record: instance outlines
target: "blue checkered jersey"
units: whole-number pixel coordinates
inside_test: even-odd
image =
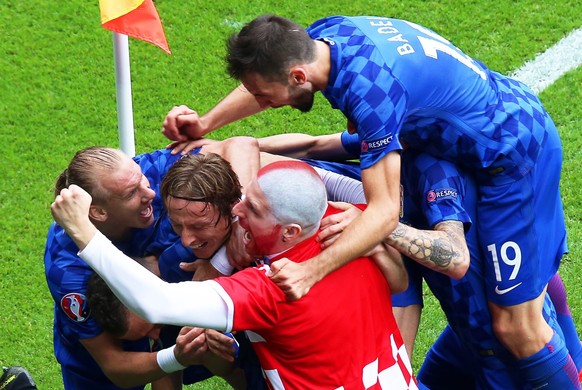
[[[92,317],[86,299],[86,289],[88,281],[93,272],[77,255],[78,248],[62,228],[53,222],[49,229],[45,249],[44,260],[47,283],[55,304],[54,333],[54,343],[55,355],[64,370],[71,370],[81,376],[93,379],[96,387],[105,389],[112,385],[83,346],[79,343],[79,339],[93,338],[103,331]],[[151,187],[157,194],[153,201],[154,223],[146,229],[135,229],[129,240],[113,243],[130,257],[142,257],[148,255],[160,255],[164,249],[174,244],[179,239],[172,229],[160,196],[160,187],[163,177],[173,163],[179,159],[181,155],[172,155],[169,150],[159,150],[152,153],[139,155],[133,158],[149,181]],[[149,341],[145,339],[135,343],[126,343],[128,350],[149,351]]]
[[[483,64],[465,54],[448,41],[429,29],[407,21],[381,17],[356,17],[332,16],[316,22],[306,29],[312,38],[327,42],[331,55],[331,67],[328,84],[322,92],[334,108],[340,109],[355,127],[360,137],[361,163],[362,169],[369,168],[390,151],[401,149],[402,143],[465,167],[477,175],[480,183],[512,181],[521,177],[531,169],[539,153],[547,132],[557,130],[536,95],[527,87],[517,81],[490,70]]]
[[[494,355],[504,359],[510,357],[493,334],[487,302],[487,297],[484,278],[484,260],[480,254],[476,229],[470,227],[475,213],[477,200],[476,195],[477,188],[472,178],[461,171],[453,164],[433,157],[427,154],[407,150],[402,153],[402,176],[404,213],[401,221],[420,229],[433,229],[436,224],[448,220],[462,221],[466,229],[466,238],[471,256],[471,263],[467,274],[459,281],[424,267],[416,267],[439,302],[451,327],[476,358]]]

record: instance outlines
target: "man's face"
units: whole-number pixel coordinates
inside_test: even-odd
[[[253,256],[267,255],[281,252],[284,248],[281,247],[282,227],[273,215],[270,209],[269,203],[259,186],[256,180],[254,180],[248,187],[244,199],[233,207],[233,214],[238,216],[240,226],[245,229],[244,240],[247,253]]]
[[[155,192],[150,187],[149,181],[142,173],[138,164],[134,162],[131,158],[124,156],[121,161],[119,167],[114,174],[102,177],[102,186],[106,189],[109,194],[105,207],[108,213],[108,217],[107,221],[112,227],[125,228],[145,228],[151,225],[154,220],[152,202],[155,196]]]
[[[256,73],[252,73],[244,77],[243,84],[249,93],[253,94],[260,107],[265,108],[269,107],[273,108],[277,108],[285,106],[290,106],[303,112],[308,112],[312,108],[314,101],[314,93],[305,86],[285,85],[279,82],[268,81]]]
[[[133,341],[138,340],[147,336],[154,340],[158,340],[162,326],[154,324],[149,323],[140,317],[129,310],[127,310],[127,321],[128,329],[126,333],[119,338],[126,340]]]
[[[194,253],[198,258],[207,259],[211,257],[224,243],[228,239],[230,231],[230,221],[228,216],[221,216],[217,209],[209,203],[192,201],[169,196],[167,200],[168,214],[173,228],[180,237],[183,245],[191,248]]]

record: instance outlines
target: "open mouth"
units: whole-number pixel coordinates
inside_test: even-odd
[[[190,248],[193,250],[198,250],[203,248],[207,246],[208,244],[208,242],[205,242],[200,244],[194,245],[190,245]]]
[[[145,218],[150,218],[153,213],[153,206],[150,204],[147,208],[143,209],[140,213],[140,217]]]

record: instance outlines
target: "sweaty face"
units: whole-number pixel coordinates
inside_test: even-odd
[[[106,206],[108,217],[107,221],[112,227],[116,227],[120,230],[131,228],[144,228],[150,226],[154,220],[152,202],[155,196],[155,192],[150,187],[149,181],[142,173],[138,164],[125,155],[115,173],[102,177],[102,185],[107,191],[109,195]]]
[[[290,106],[303,112],[307,112],[312,108],[314,101],[314,93],[305,87],[289,85],[286,85],[279,82],[267,81],[259,75],[253,73],[246,76],[242,82],[245,87],[255,98],[259,105],[263,108],[271,107],[272,108],[277,108],[285,106]]]
[[[132,312],[128,310],[127,323],[128,327],[128,331],[123,335],[120,338],[124,340],[134,341],[146,337],[150,337],[151,339],[158,340],[160,335],[161,325],[152,324],[147,322],[143,319]]]
[[[247,189],[244,199],[233,207],[233,214],[239,217],[239,224],[245,231],[244,240],[247,253],[253,256],[267,255],[280,252],[284,249],[281,248],[282,228],[270,210],[268,201],[265,197],[256,180],[255,179]]]
[[[225,216],[221,216],[217,209],[212,205],[204,202],[198,202],[171,197],[167,198],[168,214],[173,228],[180,237],[183,245],[191,248],[197,257],[203,259],[208,259],[221,247],[228,238],[230,233],[230,223],[229,218]]]

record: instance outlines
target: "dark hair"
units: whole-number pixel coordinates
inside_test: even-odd
[[[91,310],[91,314],[102,328],[107,332],[114,336],[119,338],[126,334],[128,330],[128,320],[129,310],[121,302],[102,278],[97,274],[93,274],[89,280],[87,288],[87,299]]]
[[[98,146],[94,146],[85,149],[79,150],[75,155],[65,170],[58,176],[55,186],[55,197],[59,194],[62,189],[74,184],[79,186],[89,193],[93,199],[93,203],[97,203],[104,202],[108,197],[108,192],[100,185],[100,174],[113,172],[118,169],[122,156],[121,151],[111,148]]]
[[[220,216],[227,217],[229,221],[232,214],[232,208],[240,199],[242,195],[241,188],[237,175],[232,169],[230,163],[214,153],[207,154],[185,155],[170,168],[162,182],[161,189],[161,194],[167,209],[168,196],[186,200],[206,203],[215,207],[219,212]]]
[[[303,63],[312,63],[315,57],[314,43],[303,27],[292,21],[279,16],[266,14],[258,17],[243,27],[238,34],[232,35],[227,42],[227,73],[236,80],[240,80],[249,73],[257,73],[269,81],[277,81],[286,84],[289,70],[292,66]]]

